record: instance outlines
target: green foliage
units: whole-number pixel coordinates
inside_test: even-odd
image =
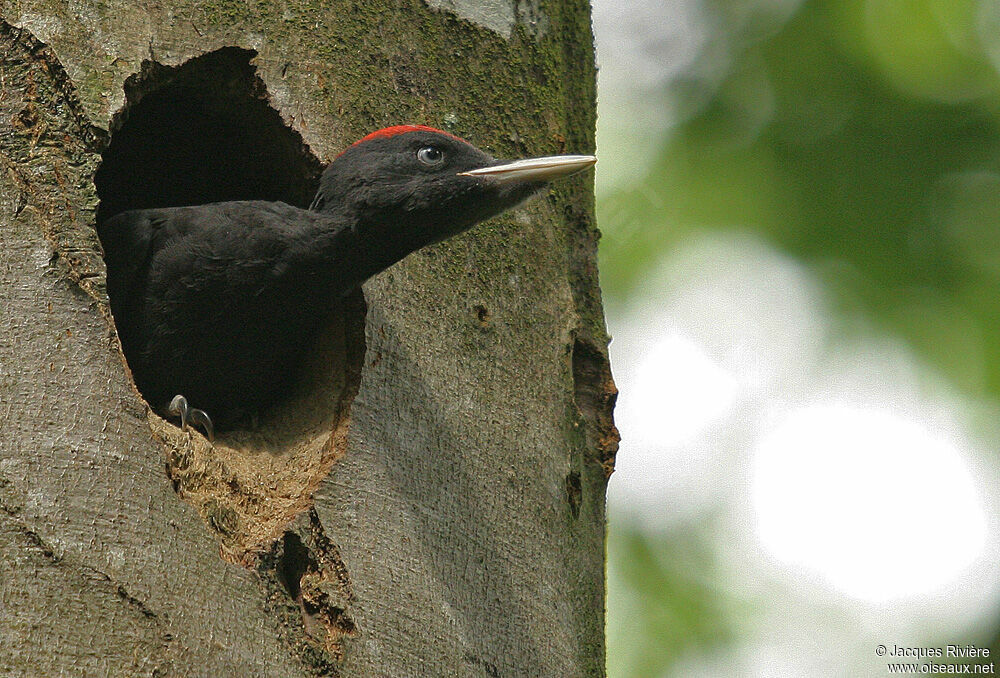
[[[813,267],[829,285],[843,312],[904,338],[955,383],[977,395],[1000,395],[1000,199],[1000,127],[997,120],[998,75],[977,40],[976,21],[986,22],[985,9],[968,2],[865,2],[829,0],[809,3],[764,39],[757,39],[758,25],[726,26],[730,13],[716,12],[716,29],[721,35],[742,27],[749,34],[728,38],[736,47],[725,80],[670,134],[644,184],[606,197],[599,206],[599,220],[606,234],[602,249],[604,285],[612,300],[629,295],[660,256],[694,231],[733,229],[754,231]]]
[[[732,642],[734,634],[730,620],[733,615],[728,602],[714,584],[715,570],[712,556],[701,540],[697,530],[684,530],[665,535],[650,535],[637,525],[617,523],[609,533],[609,593],[616,602],[609,610],[608,633],[611,652],[609,675],[640,678],[661,676],[670,665],[690,651],[707,652]]]
[[[643,292],[643,283],[660,260],[683,240],[711,231],[751,232],[810,267],[826,287],[846,327],[900,337],[951,382],[973,396],[995,399],[1000,393],[1000,53],[1000,6],[986,0],[820,0],[801,4],[744,0],[707,0],[702,4],[712,28],[690,67],[662,94],[673,114],[672,124],[645,178],[603,197],[596,204],[601,231],[602,286],[610,308]],[[632,525],[614,525],[609,538],[609,673],[613,676],[672,676],[686,656],[705,656],[739,643],[741,625],[752,622],[750,610],[726,602],[724,581],[712,567],[711,524],[691,525],[683,534],[649,535]]]

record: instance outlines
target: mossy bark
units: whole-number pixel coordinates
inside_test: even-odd
[[[331,323],[306,362],[298,394],[252,431],[234,432],[213,445],[158,418],[137,395],[119,349],[104,289],[104,266],[94,228],[99,200],[132,204],[148,177],[128,185],[128,166],[116,166],[101,196],[93,180],[116,133],[141,133],[135,107],[181,90],[196,98],[202,80],[236,101],[256,97],[281,114],[272,121],[251,102],[239,110],[264,133],[282,122],[304,142],[301,161],[280,198],[295,203],[315,179],[314,168],[361,134],[392,123],[417,122],[447,129],[503,157],[593,150],[594,70],[588,4],[583,0],[455,2],[457,15],[420,2],[278,0],[150,3],[0,0],[0,675],[423,676],[603,676],[604,490],[618,439],[611,420],[613,397],[597,278],[590,177],[575,177],[514,212],[414,255],[370,281]],[[210,52],[207,80],[183,65]],[[276,132],[272,146],[291,159],[297,147]]]

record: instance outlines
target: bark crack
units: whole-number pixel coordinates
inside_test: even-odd
[[[58,553],[38,532],[27,525],[19,516],[21,508],[4,503],[0,503],[0,511],[10,518],[9,527],[18,534],[50,564],[83,573],[95,575],[113,591],[118,598],[141,613],[144,617],[156,620],[159,624],[159,615],[148,607],[145,602],[131,594],[123,584],[114,580],[110,575],[91,565],[84,563],[75,563]],[[0,490],[9,485],[7,481],[0,479]]]
[[[338,662],[344,660],[344,639],[356,637],[358,630],[350,609],[355,599],[347,569],[336,545],[329,539],[315,510],[311,509],[300,516],[266,554],[261,555],[257,569],[270,592],[269,599],[272,611],[281,621],[282,635],[306,668],[315,676],[338,676]]]
[[[620,438],[613,419],[613,411],[618,392],[611,375],[609,362],[606,353],[593,344],[578,337],[574,342],[572,354],[572,367],[575,390],[575,400],[577,408],[585,423],[589,446],[596,451],[598,460],[605,472],[605,477],[609,477],[613,471]]]
[[[18,28],[0,19],[0,69],[4,95],[0,100],[0,118],[7,119],[14,134],[3,139],[0,161],[19,193],[14,215],[20,216],[27,211],[64,267],[68,278],[97,301],[103,300],[104,267],[95,231],[81,224],[93,210],[96,200],[91,181],[101,149],[106,145],[107,133],[89,122],[72,81],[51,49],[26,30]]]
[[[114,580],[111,576],[99,569],[87,564],[79,564],[77,567],[96,576],[114,590],[118,598],[131,607],[140,613],[144,617],[156,621],[158,625],[162,625],[160,615],[156,612],[149,608],[145,602],[130,593],[123,584]]]

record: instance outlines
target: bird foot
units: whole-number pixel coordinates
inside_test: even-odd
[[[169,414],[180,417],[182,430],[186,431],[189,423],[204,430],[207,438],[210,442],[214,442],[214,428],[211,420],[208,414],[203,410],[189,407],[187,400],[183,395],[176,395],[171,401],[167,409]]]

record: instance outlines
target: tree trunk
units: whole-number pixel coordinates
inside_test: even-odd
[[[133,386],[109,313],[95,219],[124,209],[260,197],[308,207],[321,165],[357,137],[378,127],[410,121],[445,128],[504,158],[593,149],[594,73],[588,2],[581,0],[505,4],[503,0],[347,3],[298,0],[62,3],[52,0],[0,0],[0,674],[88,676],[591,676],[604,674],[604,492],[617,441],[597,273],[590,176],[576,177],[505,216],[414,255],[368,282],[325,329],[298,377],[294,394],[249,430],[227,433],[213,444],[152,414]]]

